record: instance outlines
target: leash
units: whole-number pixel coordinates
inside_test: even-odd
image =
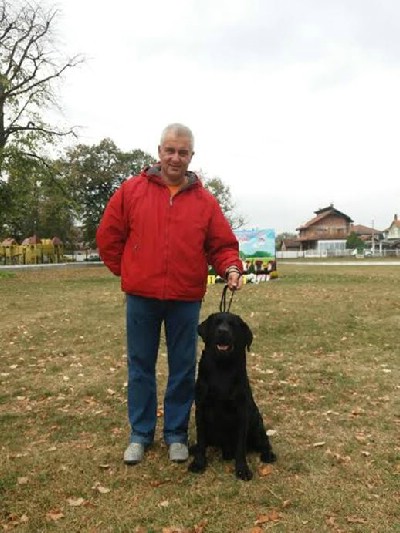
[[[234,292],[235,291],[231,291],[230,299],[229,300],[227,304],[226,294],[228,289],[228,285],[225,285],[223,289],[221,297],[220,306],[219,305],[220,312],[229,312],[232,303]]]

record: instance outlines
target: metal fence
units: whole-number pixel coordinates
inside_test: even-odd
[[[386,257],[400,257],[400,249],[396,249],[394,250],[385,250],[370,252],[372,251],[364,251],[364,253],[359,254],[354,250],[336,250],[320,251],[316,250],[294,251],[276,251],[276,259],[287,259],[312,258],[347,257],[345,258],[354,257],[369,257],[367,258],[375,257],[379,258]]]

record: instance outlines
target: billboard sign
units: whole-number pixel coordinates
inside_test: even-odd
[[[252,229],[250,230],[236,230],[235,233],[239,243],[239,248],[242,258],[251,259],[275,259],[275,229]]]

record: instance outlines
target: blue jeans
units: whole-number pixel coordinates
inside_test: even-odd
[[[126,294],[126,302],[128,369],[128,415],[131,428],[131,441],[148,445],[153,442],[157,418],[157,388],[155,372],[160,340],[161,326],[164,322],[168,356],[168,381],[164,398],[164,440],[168,445],[174,442],[187,443],[187,437],[190,412],[194,399],[194,392],[197,340],[198,335],[197,331],[201,302],[165,301]]]

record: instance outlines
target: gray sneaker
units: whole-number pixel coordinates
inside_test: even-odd
[[[177,442],[175,443],[170,444],[169,449],[169,459],[174,462],[184,462],[188,460],[189,453],[188,452],[188,448],[186,444]]]
[[[124,453],[124,462],[129,465],[133,465],[138,463],[141,462],[144,456],[144,451],[145,449],[143,444],[139,443],[131,443],[126,449]]]

